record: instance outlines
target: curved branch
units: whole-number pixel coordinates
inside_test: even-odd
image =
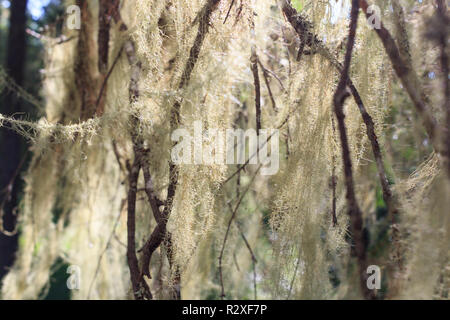
[[[363,224],[362,215],[355,195],[353,174],[352,169],[352,163],[345,122],[345,115],[343,109],[344,103],[349,94],[346,89],[349,79],[349,73],[352,55],[356,34],[357,24],[359,9],[359,4],[358,0],[352,0],[351,19],[349,34],[345,58],[340,80],[334,96],[334,109],[338,123],[342,150],[342,154],[344,165],[345,181],[347,192],[346,196],[348,205],[348,212],[350,219],[350,225],[351,233],[355,243],[355,250],[359,268],[360,285],[363,294],[366,299],[373,299],[374,295],[367,287],[367,275],[366,271],[367,265],[366,253],[363,234]]]
[[[442,147],[440,141],[438,141],[437,136],[438,123],[430,111],[429,108],[423,98],[424,96],[417,76],[411,65],[408,64],[401,56],[400,51],[395,41],[389,32],[384,26],[382,22],[379,28],[374,29],[381,41],[396,73],[402,84],[408,94],[421,118],[422,118],[423,124],[436,152],[442,153]],[[367,18],[371,17],[367,10],[369,6],[366,0],[360,0],[360,5]]]
[[[392,218],[398,213],[397,205],[394,200],[385,169],[381,150],[375,130],[374,122],[371,116],[368,112],[356,87],[349,76],[347,79],[347,83],[354,100],[357,105],[363,120],[366,126],[366,130],[367,136],[371,144],[372,151],[376,162],[378,174],[383,193],[383,197]],[[328,48],[319,40],[318,36],[312,33],[311,28],[311,23],[301,16],[297,14],[296,10],[285,0],[283,4],[283,11],[291,25],[295,29],[299,36],[305,35],[306,33],[308,39],[314,39],[314,41],[309,41],[309,45],[314,48],[314,50],[326,59],[342,74],[343,68],[342,64],[336,59]]]

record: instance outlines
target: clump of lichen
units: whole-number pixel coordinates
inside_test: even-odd
[[[114,23],[111,28],[109,67],[118,59],[109,77],[102,114],[98,114],[82,99],[97,95],[103,79],[96,68],[97,57],[80,54],[80,46],[89,52],[96,52],[95,36],[97,29],[98,1],[89,2],[88,10],[92,24],[84,37],[56,45],[47,40],[43,92],[45,99],[45,116],[37,123],[0,116],[0,125],[11,128],[31,141],[34,155],[25,178],[26,187],[19,213],[20,236],[16,262],[2,284],[2,299],[42,298],[49,288],[53,264],[59,259],[80,267],[82,274],[81,288],[71,292],[73,299],[124,299],[132,297],[129,270],[126,262],[128,167],[133,160],[132,132],[142,138],[149,151],[146,156],[157,197],[166,200],[171,154],[171,119],[175,102],[180,104],[180,127],[193,131],[195,121],[200,121],[204,129],[255,128],[255,81],[251,69],[252,47],[257,54],[261,87],[262,128],[280,128],[280,171],[272,177],[258,175],[258,166],[249,165],[230,180],[226,179],[240,166],[222,164],[202,165],[177,165],[178,180],[167,227],[171,234],[173,258],[169,265],[166,243],[156,251],[150,266],[153,278],[147,281],[156,298],[169,298],[176,270],[181,274],[182,298],[220,298],[223,283],[226,298],[324,299],[361,297],[355,288],[354,263],[349,258],[348,221],[340,144],[332,107],[339,73],[334,62],[343,58],[347,20],[337,14],[339,7],[349,8],[349,1],[303,1],[301,14],[311,21],[312,30],[329,50],[328,56],[313,51],[297,60],[299,39],[277,5],[270,1],[232,1],[221,1],[211,17],[211,25],[188,83],[179,87],[199,26],[199,17],[205,1],[166,1],[136,0],[122,2],[121,15],[128,28],[126,32]],[[392,169],[395,180],[394,193],[400,204],[400,239],[397,244],[402,255],[402,265],[391,284],[391,298],[440,298],[448,296],[449,260],[448,182],[442,175],[439,155],[432,154],[410,177]],[[392,104],[403,98],[393,91],[394,74],[381,43],[361,16],[350,76],[375,124],[375,130],[381,145],[388,139],[388,116],[392,116]],[[360,111],[352,99],[347,99],[345,113],[357,194],[365,223],[374,223],[377,176],[371,165],[372,153]],[[136,248],[140,249],[156,225],[146,198],[144,180],[142,175],[139,179],[136,215]],[[140,65],[139,96],[131,105],[128,87],[133,71],[122,48],[128,38],[133,41]],[[415,34],[410,48],[413,60],[434,49],[419,47]],[[6,77],[0,72],[0,87],[15,90]],[[375,1],[389,15],[390,1]],[[332,220],[333,196],[336,200],[337,225]],[[91,79],[93,85],[81,88],[80,72],[83,79]],[[138,128],[131,122],[132,118],[138,119]],[[337,179],[333,195],[333,175]],[[229,222],[237,206],[234,221]],[[377,247],[373,240],[368,249]],[[219,275],[219,255],[222,271]]]

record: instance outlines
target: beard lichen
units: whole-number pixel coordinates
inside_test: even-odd
[[[70,291],[73,299],[126,299],[132,297],[129,271],[126,261],[127,225],[127,164],[132,162],[132,141],[130,132],[137,131],[150,151],[146,156],[158,199],[166,199],[171,155],[171,116],[175,101],[180,102],[180,127],[191,130],[199,120],[205,129],[252,128],[256,120],[253,76],[250,68],[251,46],[255,47],[259,61],[261,84],[262,128],[280,127],[280,171],[272,177],[257,175],[257,166],[250,165],[229,182],[226,178],[238,168],[221,164],[205,165],[178,165],[178,182],[167,226],[170,233],[173,259],[169,264],[166,242],[156,251],[151,262],[152,279],[148,283],[156,298],[168,298],[178,269],[181,275],[181,295],[184,299],[219,298],[223,279],[227,299],[256,297],[280,299],[328,299],[360,297],[354,282],[354,262],[349,261],[348,221],[341,151],[332,108],[339,72],[330,60],[343,58],[344,29],[349,21],[336,18],[334,1],[305,1],[301,14],[311,21],[313,29],[333,56],[310,53],[297,61],[298,39],[279,7],[273,1],[236,1],[225,24],[230,1],[221,1],[211,17],[211,24],[188,84],[180,89],[179,84],[199,27],[200,14],[205,1],[163,1],[137,0],[124,2],[119,11],[129,30],[120,30],[120,25],[111,24],[110,65],[119,57],[108,79],[103,114],[87,117],[82,108],[84,96],[98,95],[101,79],[94,59],[97,22],[89,26],[88,36],[58,45],[46,42],[43,94],[45,98],[45,116],[37,123],[0,116],[0,126],[7,126],[31,140],[34,155],[25,177],[26,187],[18,215],[20,232],[19,245],[15,263],[4,280],[1,294],[4,299],[35,299],[49,286],[52,266],[58,259],[81,268],[82,278],[81,289]],[[403,268],[397,271],[391,298],[433,298],[448,295],[449,253],[448,182],[441,175],[438,155],[433,155],[409,177],[394,171],[396,186],[393,190],[400,202],[399,222],[402,238],[399,243]],[[374,121],[376,134],[381,142],[389,139],[387,118],[397,98],[392,91],[394,74],[382,45],[361,15],[350,75]],[[349,99],[345,106],[346,123],[355,178],[356,192],[366,222],[373,221],[376,173],[370,169],[372,153],[358,105]],[[140,249],[156,225],[144,192],[144,179],[142,175],[138,180],[136,218],[136,248]],[[140,65],[139,98],[130,107],[128,85],[132,70],[122,49],[128,38],[133,40]],[[225,244],[223,240],[234,208],[246,187],[250,189],[243,198]],[[91,20],[98,16],[98,1],[90,1],[87,9]],[[224,251],[222,265],[224,278],[219,280],[218,259],[223,245]],[[430,49],[411,46],[413,58]],[[138,129],[129,121],[133,117],[139,119]],[[383,9],[391,1],[375,1]],[[81,80],[77,65],[86,68]],[[91,53],[80,56],[80,45]],[[338,5],[348,6],[351,1],[338,1]],[[337,222],[333,225],[333,200]],[[89,85],[81,83],[83,79],[94,82]]]

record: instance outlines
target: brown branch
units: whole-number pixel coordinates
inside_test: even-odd
[[[178,181],[178,167],[170,161],[169,168],[169,183],[166,202],[160,220],[149,238],[146,242],[143,248],[142,268],[141,273],[146,276],[150,277],[150,272],[149,268],[152,255],[155,250],[159,247],[166,236],[166,226],[172,206]],[[181,80],[178,87],[180,89],[184,89],[187,85],[189,81],[196,63],[199,57],[200,51],[209,28],[211,15],[217,7],[220,0],[209,0],[198,15],[198,19],[199,25],[197,34],[192,47],[191,46],[189,57],[182,74]],[[181,101],[177,100],[173,105],[170,121],[171,127],[174,131],[179,124]],[[172,247],[168,247],[169,257],[169,263],[173,261]],[[178,270],[175,279],[178,292],[180,278]],[[175,296],[180,297],[179,291]],[[167,242],[171,245],[171,241]]]
[[[129,176],[128,206],[127,213],[127,259],[130,272],[133,291],[134,296],[136,300],[152,299],[152,295],[148,286],[139,271],[138,259],[137,259],[135,243],[135,229],[136,197],[138,180],[140,168],[140,159],[136,157],[132,166]]]
[[[126,172],[125,168],[122,163],[121,158],[117,145],[116,141],[113,140],[112,142],[113,152],[115,156],[117,162],[119,166],[120,171],[125,172]]]
[[[154,298],[145,280],[144,273],[140,272],[136,253],[135,236],[135,221],[136,201],[137,187],[139,174],[145,157],[146,151],[143,146],[143,142],[142,138],[138,136],[137,130],[131,133],[134,153],[134,160],[133,164],[129,170],[128,212],[127,219],[127,256],[134,296],[138,300]],[[129,88],[129,102],[131,106],[136,102],[140,95],[139,88],[139,81],[141,70],[141,64],[136,55],[135,45],[131,39],[125,41],[123,48],[127,56],[127,59],[131,68],[131,74]],[[129,30],[121,19],[120,13],[118,10],[119,1],[115,1],[112,5],[111,13],[116,23],[121,23],[120,29],[123,31]],[[139,120],[135,115],[131,115],[131,120],[134,129],[138,128]]]
[[[305,35],[300,35],[300,39],[301,39],[300,45],[297,56],[296,61],[298,62],[300,61],[302,56],[304,52],[305,45],[305,41],[302,39],[304,36]]]
[[[391,218],[391,225],[393,232],[393,242],[398,236],[396,223],[398,212],[398,205],[393,197],[384,166],[382,155],[372,118],[365,107],[360,95],[358,91],[350,78],[346,81],[354,100],[357,104],[366,127],[367,136],[371,144],[373,154],[376,162],[378,175],[383,193],[383,198],[389,211],[389,215]],[[342,73],[343,67],[341,63],[337,60],[320,40],[310,30],[311,24],[304,19],[301,15],[291,15],[294,11],[289,9],[288,3],[284,5],[290,10],[283,10],[297,33],[302,32],[308,34],[308,39],[316,39],[310,44],[315,47],[311,51],[317,52],[330,62],[338,71]],[[336,209],[336,175],[332,173],[332,190],[333,194],[332,205],[332,213],[333,225],[337,224]],[[334,120],[332,117],[332,123],[334,128]],[[334,167],[333,172],[335,172]]]
[[[99,0],[99,4],[98,23],[99,24],[98,31],[98,66],[99,72],[103,75],[107,74],[109,51],[110,32],[111,22],[111,9],[110,7],[112,4],[110,0]]]
[[[251,155],[244,164],[243,164],[231,175],[222,183],[225,184],[231,180],[241,171],[249,164],[250,160],[254,158],[258,153],[258,151],[257,151]],[[268,137],[266,141],[259,146],[259,148],[263,148],[267,143],[269,143],[275,133],[276,132],[272,132],[272,134]],[[288,114],[284,121],[277,127],[277,129],[281,129],[288,121],[290,116],[290,114]]]
[[[212,13],[216,10],[220,0],[208,0],[199,15],[199,26],[196,38],[195,37],[194,43],[190,50],[189,58],[185,66],[179,86],[179,89],[183,89],[189,81],[193,70],[198,59],[200,51],[207,33],[209,29],[210,25],[210,20]]]
[[[336,159],[334,155],[333,156],[332,173],[331,182],[330,182],[332,190],[332,222],[334,227],[338,226],[337,225],[337,214],[336,216],[337,210],[337,201],[336,190],[337,184],[336,167],[335,163]]]
[[[332,154],[332,174],[330,184],[331,184],[332,192],[332,217],[333,227],[337,226],[337,198],[336,191],[337,183],[336,166],[337,158],[335,153],[333,149]],[[335,120],[333,115],[331,115],[332,130],[333,138],[334,145],[337,145],[336,130]]]
[[[161,244],[166,234],[166,228],[167,220],[164,216],[157,225],[148,239],[145,244],[141,251],[143,252],[142,269],[142,274],[150,278],[151,278],[150,271],[150,265],[151,257],[153,253]]]
[[[278,111],[274,97],[271,89],[269,79],[269,75],[267,70],[262,64],[259,58],[257,60],[263,72],[264,81],[267,88],[272,105],[274,111],[277,112],[279,112]]]
[[[114,237],[116,228],[117,228],[121,216],[126,203],[126,199],[123,199],[121,204],[119,213],[114,224],[110,235],[105,246],[100,255],[97,262],[96,270],[89,286],[87,298],[85,299],[89,300],[90,298],[91,293],[93,285],[97,277],[100,270],[100,267],[102,259],[104,255],[109,247],[111,242]]]
[[[450,96],[449,65],[449,59],[447,54],[448,32],[448,27],[450,24],[450,19],[447,13],[446,5],[443,0],[437,0],[437,5],[438,5],[435,22],[432,26],[435,30],[430,30],[430,36],[438,43],[440,50],[440,60],[442,76],[443,103],[442,107],[444,112],[446,115],[446,128],[442,138],[443,140],[443,146],[446,153],[446,168],[448,177],[450,180]]]
[[[374,28],[381,41],[396,73],[422,119],[423,124],[436,152],[442,153],[441,143],[437,139],[437,129],[438,125],[436,120],[431,113],[423,97],[424,97],[419,81],[413,69],[401,56],[399,48],[397,46],[395,41],[389,32],[384,26],[382,22],[380,28]],[[360,0],[360,5],[366,16],[368,19],[371,15],[366,11],[369,6],[366,0]]]
[[[161,202],[157,198],[154,190],[153,183],[151,176],[148,162],[143,159],[142,158],[142,163],[141,163],[144,175],[145,188],[144,189],[151,207],[153,214],[155,219],[158,224],[161,223],[162,217],[159,207]]]
[[[232,1],[228,10],[225,18],[223,24],[225,24],[228,18],[232,8],[235,2],[235,0],[232,0]]]
[[[261,95],[260,82],[258,70],[258,62],[257,64],[258,58],[256,52],[256,47],[252,45],[251,62],[251,68],[253,76],[255,91],[255,99],[256,121],[256,131],[258,135],[261,129]]]
[[[251,256],[252,261],[256,263],[257,263],[257,260],[255,255],[241,227],[237,220],[235,222],[242,238]]]
[[[256,273],[256,266],[257,260],[255,255],[243,231],[239,223],[235,220],[235,222],[237,226],[241,236],[251,256],[252,262],[253,275],[254,295],[254,300],[257,300],[257,292]]]
[[[222,245],[221,251],[218,258],[219,262],[219,273],[221,288],[221,298],[222,300],[225,296],[224,284],[223,279],[223,273],[222,262],[225,248],[228,237],[231,227],[231,225],[237,214],[237,212],[240,206],[243,199],[249,190],[256,176],[260,169],[261,169],[262,165],[259,165],[247,187],[239,198],[237,203],[228,222],[227,228]]]
[[[285,155],[286,160],[288,160],[291,152],[290,151],[290,143],[292,140],[290,132],[289,124],[286,129],[287,132],[286,133],[285,139],[286,149],[286,157]]]
[[[96,112],[95,110],[96,115],[100,115],[103,113],[103,109],[105,108],[101,107],[101,102],[104,98],[104,93],[106,89],[107,85],[107,83],[115,67],[121,56],[123,50],[122,46],[111,67],[108,72],[105,76],[103,80],[99,95],[98,96],[96,102]]]
[[[334,96],[334,109],[337,120],[341,143],[345,177],[345,182],[347,191],[346,198],[347,198],[348,212],[350,219],[350,229],[355,245],[355,250],[359,268],[360,285],[363,295],[366,299],[373,299],[373,294],[368,289],[366,284],[367,278],[366,270],[367,266],[366,253],[363,235],[363,225],[362,214],[358,205],[355,193],[350,150],[345,123],[345,115],[343,109],[344,102],[349,95],[346,88],[348,83],[348,77],[356,34],[357,24],[359,9],[359,4],[358,0],[352,0],[351,19],[350,27],[345,58],[340,80]]]
[[[8,199],[10,199],[11,198],[10,193],[13,188],[14,182],[19,174],[22,168],[26,161],[27,157],[26,155],[21,158],[21,159],[12,176],[9,180],[8,184],[1,190],[0,189],[0,194],[5,193],[7,194],[5,198]]]
[[[258,59],[258,62],[262,69],[269,74],[275,78],[279,84],[283,92],[287,92],[287,91],[282,81],[278,75],[273,71],[261,64],[260,59]]]
[[[350,79],[348,79],[348,86],[353,97],[359,109],[364,122],[366,126],[366,130],[367,136],[371,144],[373,154],[376,162],[377,170],[380,182],[382,188],[383,198],[389,210],[390,217],[394,219],[398,212],[397,205],[393,198],[392,193],[386,173],[382,157],[382,153],[375,130],[375,126],[372,118],[367,111],[359,94],[356,88]]]
[[[297,277],[298,270],[301,262],[301,259],[297,259],[297,261],[294,272],[293,276],[290,283],[288,294],[286,300],[290,300],[290,299],[292,292],[296,277]],[[299,257],[301,252],[300,251],[301,249],[299,248]]]
[[[78,43],[76,50],[76,60],[74,64],[74,71],[76,75],[75,80],[76,87],[79,95],[81,104],[80,108],[81,112],[80,119],[85,120],[94,117],[96,106],[95,106],[97,95],[97,90],[98,78],[91,65],[89,57],[96,56],[95,47],[95,43],[93,31],[93,21],[89,6],[91,5],[87,1],[77,0],[76,3],[81,9],[81,18],[83,22],[79,31]]]
[[[366,126],[366,130],[367,136],[371,144],[372,151],[376,162],[378,174],[383,194],[383,198],[388,208],[390,216],[394,219],[395,216],[398,212],[397,205],[393,198],[391,189],[386,174],[381,150],[375,130],[374,122],[367,110],[357,89],[353,83],[350,77],[348,77],[347,83],[354,100],[357,105],[363,120]],[[300,36],[301,33],[306,34],[308,39],[314,39],[314,41],[309,44],[314,47],[316,52],[317,52],[326,59],[342,74],[343,68],[342,64],[332,55],[330,50],[319,40],[318,36],[311,32],[311,23],[301,16],[297,14],[295,9],[286,1],[284,1],[282,9],[288,20]]]
[[[150,263],[152,254],[162,243],[165,239],[166,252],[170,268],[175,273],[174,280],[174,289],[172,295],[173,299],[180,300],[181,298],[181,290],[180,286],[181,280],[181,275],[177,265],[175,265],[174,260],[172,241],[172,237],[171,233],[167,231],[166,226],[171,206],[167,206],[167,201],[172,201],[175,194],[175,189],[171,190],[171,186],[176,187],[176,183],[171,182],[169,186],[169,191],[168,199],[164,204],[165,206],[163,213],[160,212],[159,207],[162,203],[157,198],[154,193],[150,174],[147,163],[143,168],[145,181],[145,191],[151,205],[157,225],[142,249],[143,255],[143,259],[141,272],[141,276],[146,276],[151,278],[150,271]]]

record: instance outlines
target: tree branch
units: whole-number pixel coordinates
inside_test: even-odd
[[[166,226],[172,207],[178,181],[178,167],[170,161],[169,166],[169,184],[167,194],[167,198],[160,221],[143,247],[142,270],[142,274],[150,277],[150,272],[149,268],[152,255],[155,250],[160,246],[166,235]],[[188,60],[183,71],[179,85],[179,89],[184,89],[188,84],[196,63],[199,57],[200,51],[209,28],[210,19],[220,0],[209,0],[202,9],[198,16],[199,25],[197,35],[191,48]],[[179,124],[181,101],[177,100],[173,105],[170,122],[172,130],[175,130]],[[172,259],[172,248],[168,248],[169,256],[169,263]],[[180,278],[178,273],[175,280]],[[176,296],[180,297],[179,291]],[[179,290],[179,282],[177,285]],[[171,244],[171,241],[167,243]]]
[[[366,126],[366,130],[367,136],[371,144],[372,151],[376,162],[378,174],[383,193],[383,198],[388,208],[391,217],[393,218],[398,212],[397,204],[393,198],[391,189],[386,174],[381,150],[375,130],[374,122],[367,110],[358,91],[352,81],[350,77],[347,78],[347,83],[354,100],[357,105],[363,120]],[[342,74],[343,68],[342,64],[336,59],[328,48],[319,40],[318,36],[311,32],[311,23],[297,13],[287,0],[284,0],[282,9],[288,20],[299,35],[302,34],[306,34],[306,38],[315,40],[308,42],[310,46],[315,47],[313,51],[317,52],[326,59]]]
[[[127,211],[127,257],[131,278],[133,293],[136,300],[152,299],[152,295],[148,286],[139,271],[138,259],[137,259],[135,243],[135,222],[136,200],[137,186],[140,168],[140,161],[139,157],[136,157],[132,166],[129,176],[128,206]]]
[[[272,105],[274,111],[277,112],[279,112],[278,111],[274,97],[271,89],[269,79],[269,75],[267,70],[262,64],[259,58],[257,60],[263,72],[264,81],[267,88]]]
[[[111,67],[106,75],[104,76],[102,84],[99,95],[98,96],[96,102],[96,107],[95,114],[101,116],[105,108],[101,106],[101,103],[104,98],[104,93],[106,89],[108,80],[121,56],[123,51],[123,47],[122,46]]]
[[[255,91],[255,103],[256,125],[256,131],[258,136],[261,129],[261,92],[259,75],[258,70],[258,57],[256,51],[256,45],[257,44],[253,43],[251,47],[251,56],[250,60],[251,64],[251,69],[253,76]],[[252,13],[251,24],[251,33],[252,41],[255,42],[256,41],[255,36],[254,13]]]
[[[355,243],[355,250],[359,268],[360,285],[363,295],[366,299],[373,299],[373,294],[368,289],[366,284],[367,278],[366,270],[367,266],[365,246],[363,236],[363,225],[362,214],[358,205],[354,189],[354,183],[350,150],[345,123],[345,115],[343,111],[343,106],[346,99],[349,95],[346,89],[349,76],[348,77],[356,33],[359,8],[359,4],[358,0],[352,0],[351,19],[349,34],[345,58],[340,80],[334,98],[334,108],[337,120],[341,143],[345,177],[345,181],[347,192],[346,196],[348,207],[348,212],[350,219],[350,230]]]
[[[436,14],[435,23],[432,25],[436,31],[430,30],[429,35],[438,43],[440,51],[440,60],[442,76],[443,103],[442,107],[444,112],[446,115],[446,128],[442,138],[443,140],[443,145],[445,152],[446,168],[448,177],[450,180],[450,95],[449,64],[449,59],[447,54],[448,34],[450,19],[447,13],[446,3],[442,0],[437,0],[437,4],[438,6]]]
[[[381,22],[380,28],[374,28],[381,41],[396,73],[402,84],[412,101],[415,107],[422,119],[423,124],[436,152],[442,153],[442,149],[440,141],[437,140],[437,129],[438,125],[436,120],[431,113],[423,98],[424,96],[417,76],[412,68],[402,57],[394,39]],[[371,17],[367,10],[369,6],[366,0],[360,0],[360,5],[367,18]]]
[[[259,165],[247,187],[239,198],[237,203],[228,222],[227,228],[222,245],[221,251],[218,259],[219,261],[219,273],[221,288],[221,299],[225,299],[225,294],[223,278],[223,273],[222,262],[225,248],[231,227],[231,225],[237,214],[239,208],[243,199],[246,195],[250,188],[256,176],[260,169],[261,169],[262,165]],[[254,256],[252,256],[253,260]]]

